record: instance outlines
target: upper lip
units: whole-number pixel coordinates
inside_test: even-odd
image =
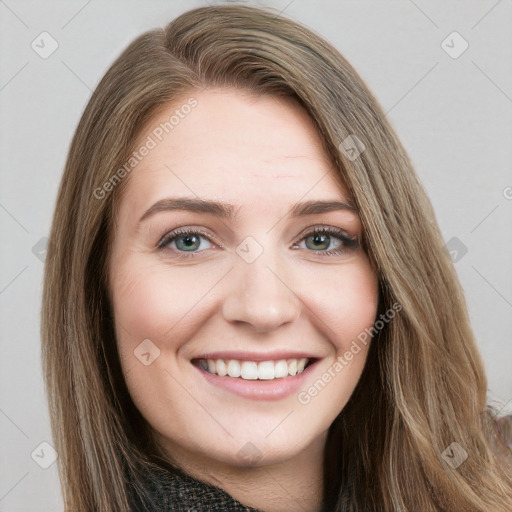
[[[268,352],[230,351],[218,351],[205,353],[192,359],[212,359],[252,361],[264,361],[290,359],[299,359],[303,358],[312,359],[318,359],[311,354],[304,352],[284,350]]]

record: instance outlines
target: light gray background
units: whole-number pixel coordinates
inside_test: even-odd
[[[467,295],[472,323],[488,368],[490,397],[509,402],[512,398],[512,198],[512,154],[511,143],[512,109],[512,4],[511,0],[453,1],[369,1],[253,0],[254,5],[268,5],[305,24],[331,41],[352,63],[380,101],[412,159],[434,205],[445,240],[457,237],[469,250],[455,265]],[[55,462],[46,470],[39,466],[50,458],[50,449],[39,443],[52,442],[40,367],[39,315],[43,264],[32,249],[49,231],[57,191],[71,137],[90,94],[112,61],[134,37],[148,29],[163,25],[185,10],[215,1],[30,1],[0,0],[1,73],[0,78],[1,181],[0,214],[2,241],[0,274],[1,344],[0,432],[1,444],[0,512],[36,510],[43,512],[63,510]],[[467,50],[454,60],[440,44],[455,30],[470,44]],[[58,49],[45,60],[30,47],[45,30],[58,42]],[[461,46],[453,37],[446,42],[456,52]]]

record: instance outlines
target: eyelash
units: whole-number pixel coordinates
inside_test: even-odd
[[[331,256],[340,255],[346,252],[355,250],[359,245],[358,239],[348,237],[340,228],[316,226],[302,237],[299,241],[300,242],[312,235],[321,234],[332,236],[339,239],[342,243],[343,248],[339,248],[334,250],[310,250],[310,252],[319,253],[323,256]],[[201,235],[210,242],[214,243],[208,234],[198,229],[186,228],[180,228],[168,233],[161,238],[157,245],[157,249],[165,250],[168,244],[181,237],[191,235]],[[178,250],[177,258],[191,258],[195,257],[203,251],[197,251],[187,252]]]

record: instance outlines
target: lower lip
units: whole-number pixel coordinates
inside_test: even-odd
[[[256,400],[279,400],[297,392],[301,387],[319,361],[315,361],[299,374],[292,376],[270,380],[245,380],[241,378],[234,378],[227,376],[223,377],[209,372],[198,365],[193,365],[207,382],[215,386],[219,387],[239,396]]]

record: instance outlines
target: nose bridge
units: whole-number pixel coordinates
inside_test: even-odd
[[[237,255],[231,275],[231,281],[228,292],[223,305],[223,313],[226,320],[233,322],[243,322],[249,324],[256,330],[272,330],[285,323],[293,322],[300,313],[300,302],[293,290],[293,283],[289,283],[289,274],[279,270],[284,268],[277,249],[272,249],[269,242],[264,246],[251,237],[247,237],[236,249]]]

